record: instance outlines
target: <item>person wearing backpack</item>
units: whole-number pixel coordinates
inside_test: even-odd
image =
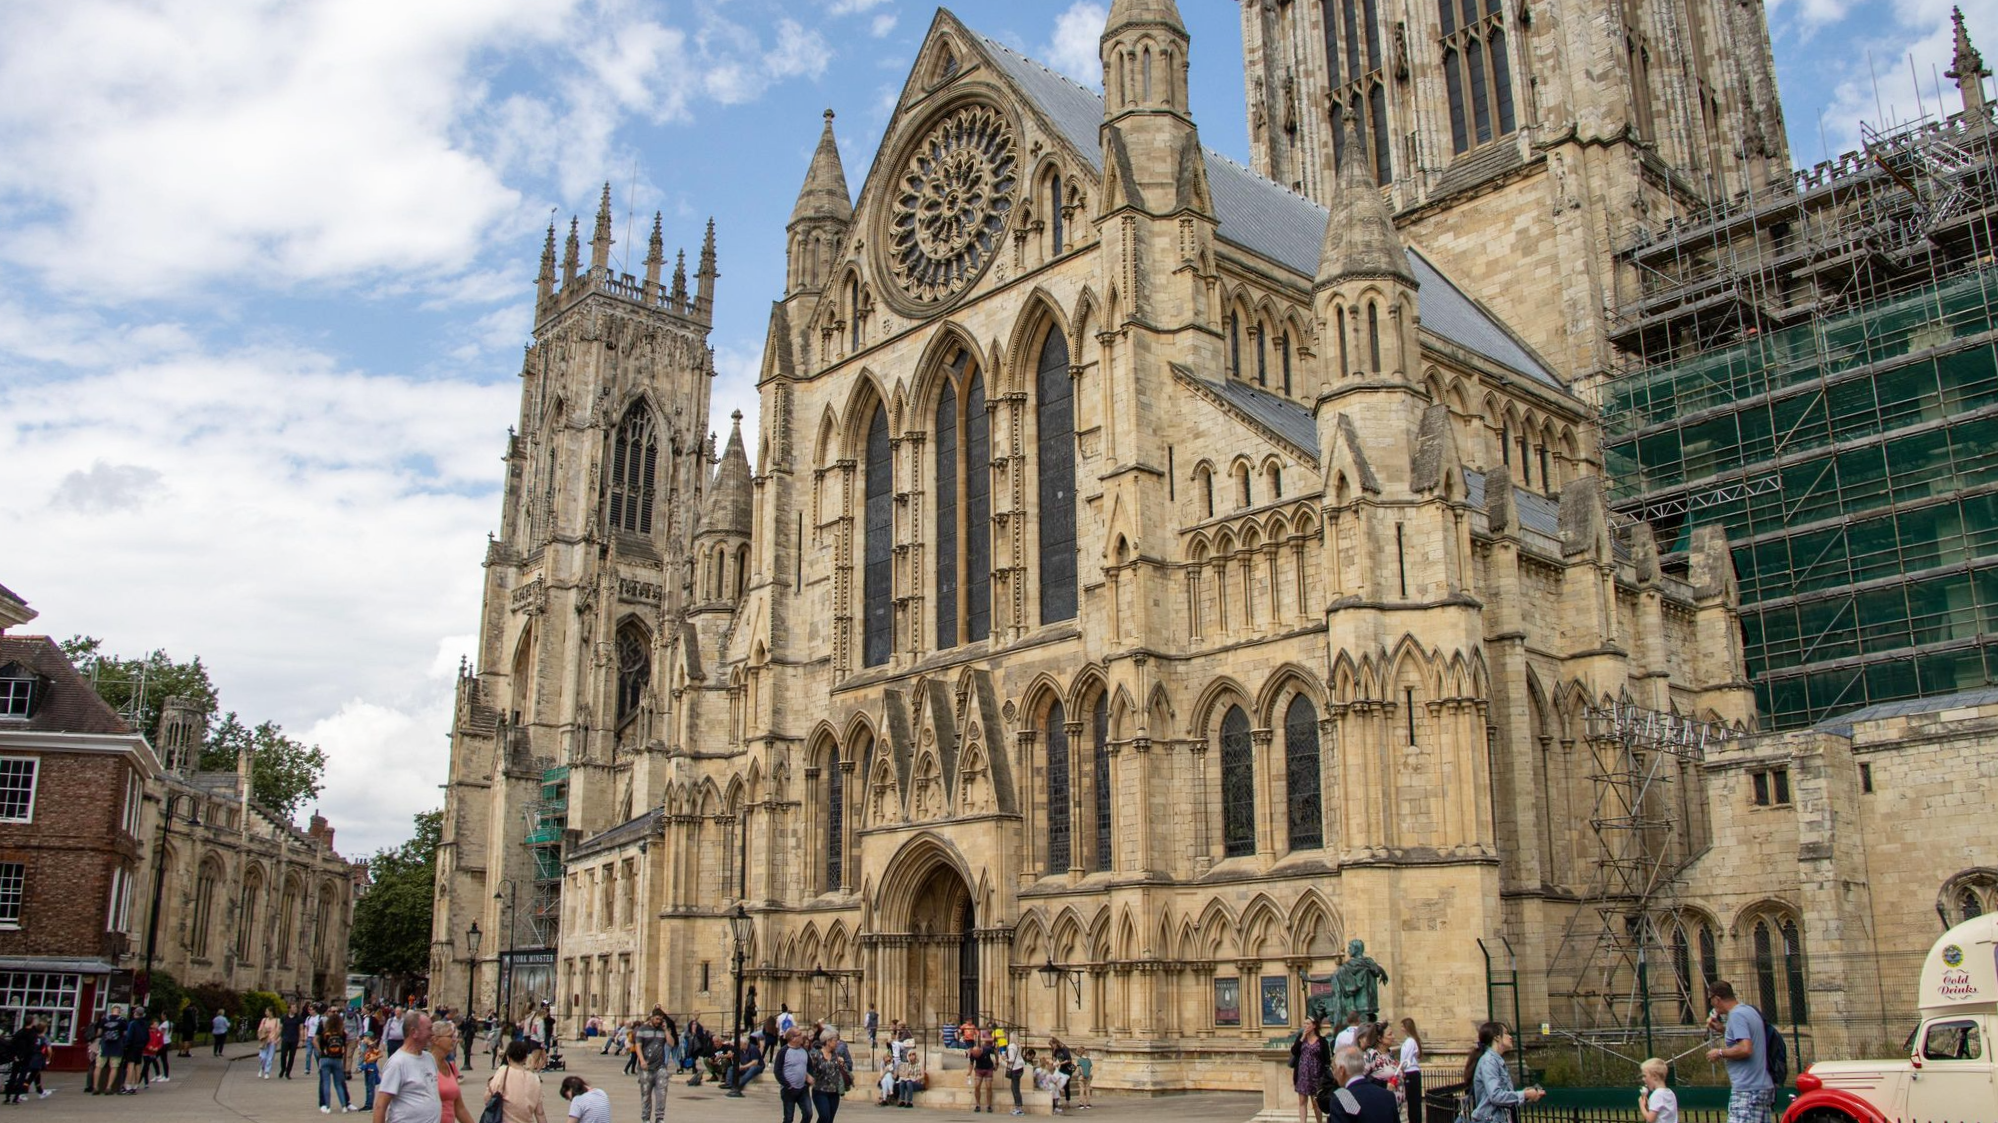
[[[1776,1084],[1769,1069],[1768,1026],[1760,1011],[1739,1001],[1730,983],[1718,980],[1707,989],[1714,1013],[1708,1021],[1709,1031],[1722,1035],[1722,1047],[1707,1050],[1708,1061],[1724,1061],[1730,1085],[1728,1123],[1768,1123],[1774,1100]]]

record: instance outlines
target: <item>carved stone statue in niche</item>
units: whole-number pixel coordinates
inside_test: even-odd
[[[989,813],[992,809],[992,795],[989,774],[982,745],[974,742],[968,746],[960,781],[960,813],[964,815],[977,815]]]
[[[915,784],[913,818],[917,821],[925,821],[942,817],[944,812],[943,795],[937,763],[933,756],[926,755],[921,759]]]
[[[871,787],[871,808],[870,823],[880,824],[892,821],[891,811],[894,788],[888,764],[884,761],[876,768]]]

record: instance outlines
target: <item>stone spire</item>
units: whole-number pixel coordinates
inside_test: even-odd
[[[792,225],[811,219],[831,219],[843,223],[851,220],[852,208],[848,187],[833,128],[834,112],[828,108],[824,114],[824,128],[790,220]]]
[[[1406,250],[1394,226],[1391,212],[1375,181],[1360,142],[1354,112],[1348,108],[1342,116],[1343,150],[1347,157],[1338,171],[1329,220],[1321,250],[1316,286],[1322,290],[1346,279],[1392,278],[1413,287],[1417,285],[1408,262]]]
[[[556,229],[552,218],[547,230],[536,283],[537,309],[545,307],[552,297],[554,289],[556,260]]]
[[[732,413],[733,428],[716,473],[715,479],[699,522],[699,532],[704,535],[722,534],[745,539],[751,535],[753,519],[753,497],[751,476],[741,425],[743,414],[738,410]]]
[[[656,211],[649,240],[648,252],[645,262],[645,291],[649,297],[657,290],[663,265],[663,215]]]
[[[603,188],[592,241],[591,269],[594,274],[608,268],[610,247],[613,243],[611,231],[611,197],[610,184],[606,182]]]
[[[715,292],[715,282],[718,277],[716,254],[714,219],[710,218],[707,225],[696,275],[697,289],[695,303],[695,314],[703,318],[711,316]]]
[[[1986,99],[1982,80],[1993,73],[1984,66],[1980,53],[1971,42],[1960,7],[1954,7],[1952,14],[1954,33],[1954,52],[1950,70],[1944,75],[1956,81],[1961,97],[1963,112],[1968,115],[1982,115],[1986,110]]]
[[[579,256],[579,220],[572,216],[571,227],[567,237],[563,262],[563,278],[562,291],[566,294],[572,293],[580,267]]]
[[[684,250],[680,250],[677,255],[676,266],[673,274],[670,295],[672,303],[677,307],[684,307],[687,301],[687,276]]]

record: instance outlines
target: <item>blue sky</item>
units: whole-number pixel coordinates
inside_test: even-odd
[[[591,214],[602,182],[612,181],[621,255],[642,247],[652,211],[664,212],[668,246],[696,251],[706,218],[716,219],[720,252],[715,418],[754,407],[753,384],[769,303],[781,286],[783,228],[827,106],[834,108],[848,172],[858,186],[933,9],[903,0],[145,0],[13,0],[0,8],[0,509],[0,579],[43,612],[31,630],[99,635],[123,653],[159,647],[208,659],[227,705],[321,743],[333,758],[321,803],[351,855],[400,840],[411,814],[440,802],[453,672],[476,627],[484,534],[497,525],[500,468],[542,232],[551,215]],[[1778,0],[1771,12],[1794,153],[1801,163],[1820,158],[1819,110],[1832,152],[1851,146],[1859,116],[1876,117],[1868,50],[1889,116],[1915,112],[1909,53],[1932,112],[1934,71],[1948,68],[1948,5],[1934,0]],[[1246,160],[1237,7],[1232,0],[1180,0],[1193,36],[1193,106],[1207,144]],[[969,24],[1091,82],[1104,2],[967,0],[953,9]],[[1971,27],[1998,48],[1998,0],[1977,0]]]

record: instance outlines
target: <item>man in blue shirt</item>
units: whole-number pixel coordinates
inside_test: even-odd
[[[1730,983],[1719,981],[1710,986],[1708,991],[1715,1015],[1708,1022],[1709,1031],[1722,1034],[1723,1046],[1706,1052],[1709,1061],[1724,1061],[1731,1087],[1727,1123],[1767,1123],[1774,1100],[1775,1088],[1768,1074],[1763,1019],[1759,1011],[1739,1001]]]

